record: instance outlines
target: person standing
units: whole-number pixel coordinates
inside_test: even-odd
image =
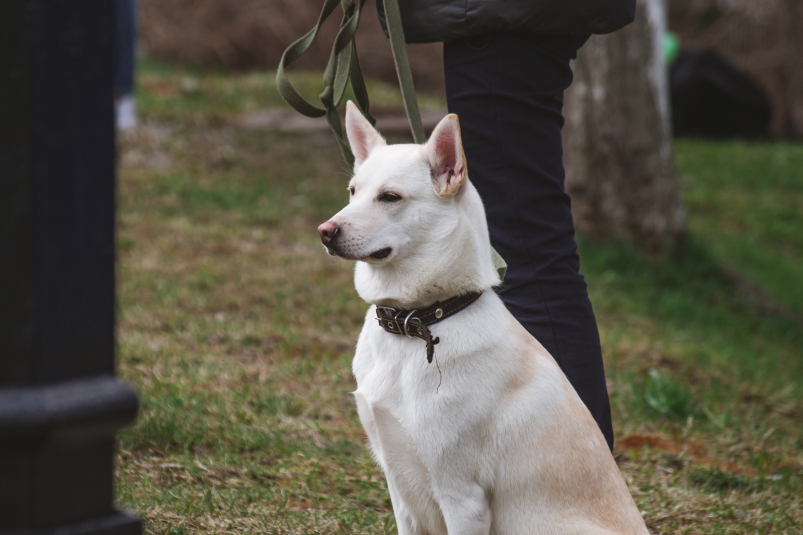
[[[122,131],[131,130],[137,126],[137,118],[135,104],[133,97],[135,69],[136,15],[136,0],[115,0],[115,26],[116,64],[114,84],[115,117],[117,130]]]
[[[563,95],[573,79],[570,62],[592,33],[611,33],[635,20],[635,0],[399,0],[407,43],[444,42],[444,64],[448,110],[459,117],[470,179],[479,192],[485,205],[492,244],[508,264],[506,279],[497,292],[513,315],[553,356],[597,422],[611,450],[614,439],[598,329],[584,279],[580,272],[569,198],[564,189],[563,149],[561,136]],[[376,0],[381,24],[386,28],[382,0]]]

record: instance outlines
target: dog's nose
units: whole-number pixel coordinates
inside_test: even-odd
[[[318,231],[320,235],[322,243],[327,246],[335,237],[339,233],[340,229],[338,225],[331,222],[325,222],[318,227]]]

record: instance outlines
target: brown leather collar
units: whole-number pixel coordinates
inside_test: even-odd
[[[434,345],[439,344],[439,338],[433,338],[428,327],[453,315],[470,305],[481,296],[483,292],[475,292],[451,298],[444,302],[438,302],[428,308],[420,310],[398,310],[390,307],[376,306],[376,311],[378,323],[385,331],[395,334],[403,334],[409,337],[417,337],[425,341],[427,345],[427,361],[431,364],[434,354]]]

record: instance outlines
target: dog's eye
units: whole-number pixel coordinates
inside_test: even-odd
[[[350,195],[354,195],[355,191],[355,190],[354,186],[350,186],[349,185],[348,190],[350,194]]]
[[[397,194],[390,192],[383,192],[378,198],[379,201],[384,202],[390,202],[388,203],[396,202],[401,200],[401,196]]]

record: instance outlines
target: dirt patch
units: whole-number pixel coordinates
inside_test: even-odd
[[[698,463],[704,466],[718,469],[724,471],[750,475],[754,472],[748,467],[741,466],[731,461],[711,458],[705,454],[703,446],[692,441],[671,441],[659,435],[653,434],[633,434],[627,436],[618,442],[616,448],[617,452],[624,452],[646,448],[676,454],[687,454]]]

